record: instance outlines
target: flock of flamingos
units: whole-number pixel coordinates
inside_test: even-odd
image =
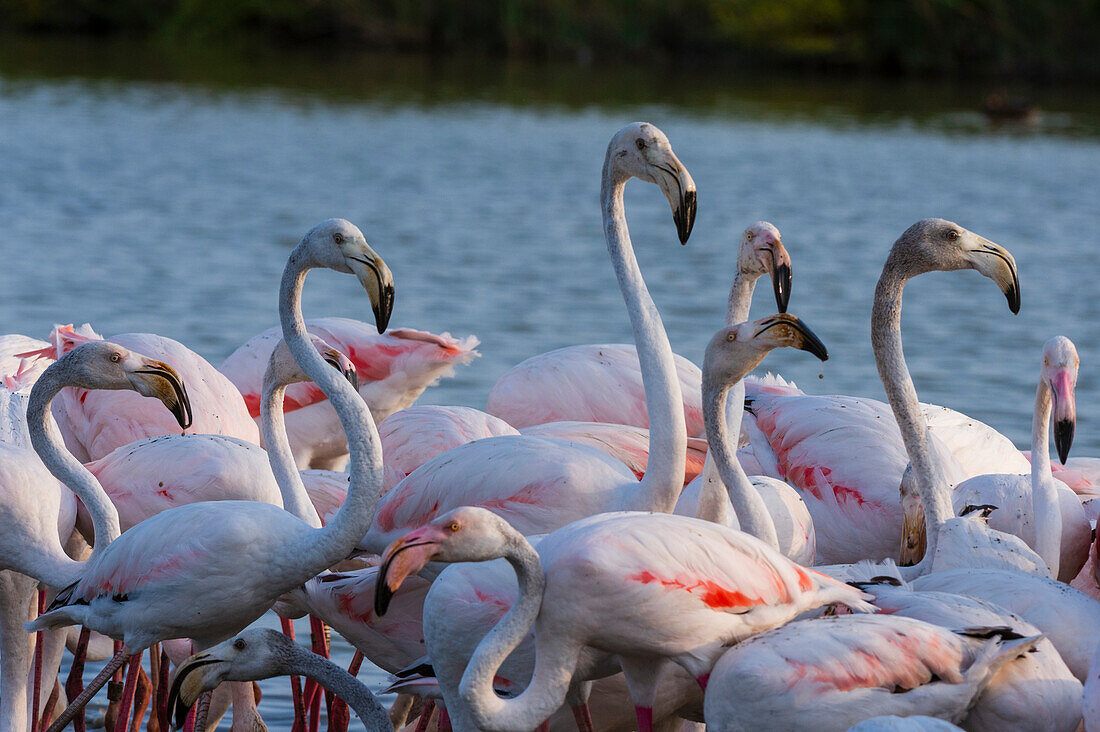
[[[1031,450],[1024,454],[995,429],[948,408],[920,403],[903,356],[900,329],[903,285],[924,272],[975,269],[994,282],[1017,313],[1021,292],[1010,252],[950,221],[926,219],[905,230],[889,250],[874,296],[870,338],[889,404],[859,397],[810,395],[778,376],[749,376],[773,348],[791,347],[827,360],[826,346],[788,309],[792,262],[772,224],[754,223],[741,236],[725,325],[710,339],[700,368],[674,354],[634,256],[624,212],[623,187],[633,177],[656,185],[670,202],[679,240],[686,243],[695,219],[696,186],[660,129],[636,122],[613,135],[603,167],[601,201],[607,247],[633,328],[634,345],[576,345],[536,356],[507,372],[489,393],[487,408],[410,406],[430,384],[476,356],[476,340],[387,327],[395,294],[392,273],[352,223],[332,218],[309,231],[289,256],[278,296],[281,326],[251,339],[216,369],[177,341],[144,332],[103,338],[87,327],[57,326],[47,342],[19,335],[0,336],[0,524],[2,671],[1,728],[8,732],[86,728],[84,705],[107,684],[106,725],[116,732],[212,729],[230,709],[236,732],[262,730],[255,679],[290,675],[297,732],[316,731],[323,703],[330,730],[347,731],[353,709],[368,730],[737,730],[1100,730],[1100,607],[1092,528],[1100,459],[1068,457],[1074,433],[1078,353],[1064,336],[1048,340],[1039,356]],[[376,324],[337,318],[303,320],[300,295],[309,269],[355,274],[369,296]],[[364,659],[393,674],[397,701],[386,711],[355,675]],[[748,322],[752,290],[769,275],[779,314]],[[357,650],[349,673],[326,658],[329,626]],[[311,616],[313,651],[293,642],[293,618]],[[283,632],[246,628],[272,608],[283,618]],[[101,674],[84,684],[85,660],[108,660]],[[66,647],[74,654],[66,680],[57,678]]]

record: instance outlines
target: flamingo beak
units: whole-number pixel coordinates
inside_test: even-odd
[[[442,540],[439,529],[429,524],[414,531],[390,544],[383,554],[376,582],[374,606],[376,615],[380,617],[384,615],[393,596],[405,579],[411,574],[415,574],[431,561],[438,551]]]
[[[395,297],[395,287],[392,273],[382,258],[369,247],[364,242],[355,253],[345,255],[348,264],[357,277],[369,296],[376,322],[377,329],[380,334],[385,332],[391,316]]]
[[[340,372],[354,388],[358,391],[359,386],[356,367],[343,353],[335,349],[329,349],[322,353],[324,360]]]
[[[995,282],[1005,295],[1010,309],[1013,314],[1018,314],[1020,307],[1020,288],[1017,269],[1013,256],[1005,248],[979,236],[974,235],[978,243],[977,247],[971,251],[971,260],[975,269]]]
[[[134,370],[132,374],[135,378],[132,382],[138,393],[159,399],[172,413],[183,430],[192,426],[193,418],[191,406],[182,377],[174,368],[163,362],[142,358],[142,368]]]
[[[1054,439],[1056,448],[1060,461],[1064,465],[1068,458],[1075,431],[1075,409],[1074,376],[1070,368],[1059,368],[1050,379],[1050,386],[1052,397],[1052,411]]]
[[[768,331],[769,335],[766,343],[772,347],[792,347],[809,352],[823,361],[828,360],[828,351],[823,342],[796,316],[789,314],[777,314],[761,322],[761,326],[754,334],[754,338],[758,337]]]
[[[175,728],[182,728],[186,722],[188,712],[203,691],[217,685],[216,669],[199,670],[214,664],[223,663],[222,659],[214,658],[203,652],[189,658],[178,668],[171,686],[168,699],[168,712]]]
[[[777,307],[780,313],[786,313],[788,307],[792,285],[792,276],[791,259],[782,242],[777,240],[769,250],[770,254],[770,270]]]
[[[667,198],[671,206],[678,236],[681,244],[686,244],[695,223],[697,197],[695,184],[689,172],[669,149],[666,156],[661,162],[650,162],[660,172],[655,181]]]

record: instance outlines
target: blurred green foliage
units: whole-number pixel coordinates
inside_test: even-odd
[[[242,37],[265,37],[276,41],[444,53],[472,51],[501,55],[581,60],[649,56],[706,63],[714,59],[822,67],[838,66],[907,74],[1025,75],[1030,77],[1100,75],[1100,0],[151,0],[0,0],[0,29],[17,32],[44,31],[141,34],[171,41],[228,41]]]

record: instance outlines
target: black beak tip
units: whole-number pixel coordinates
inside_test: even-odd
[[[1054,423],[1054,436],[1056,449],[1061,463],[1064,465],[1068,459],[1074,435],[1075,426],[1073,421],[1069,420],[1060,420]]]
[[[376,586],[374,601],[374,609],[377,617],[382,617],[388,611],[388,607],[393,596],[393,592],[386,583],[384,574],[379,573],[379,582]]]
[[[357,392],[359,388],[359,383],[357,373],[354,369],[349,369],[344,372],[344,376],[353,387]]]
[[[373,308],[376,322],[376,326],[379,334],[383,334],[387,329],[392,312],[395,296],[394,288],[391,286],[385,286],[381,294],[381,301],[378,306]]]
[[[678,236],[681,244],[685,246],[692,231],[694,225],[696,213],[696,191],[690,190],[683,195],[680,205],[674,213],[674,220],[676,224]]]
[[[788,306],[791,292],[792,278],[791,268],[785,264],[781,264],[776,269],[773,280],[773,285],[775,297],[778,309],[780,313],[786,313]]]

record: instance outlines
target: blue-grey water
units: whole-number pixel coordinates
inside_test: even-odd
[[[869,344],[869,314],[874,284],[890,244],[912,221],[933,215],[951,219],[1009,248],[1020,266],[1022,312],[1013,317],[997,287],[973,272],[926,275],[906,288],[904,331],[907,356],[921,398],[972,414],[1026,447],[1041,344],[1053,334],[1069,335],[1080,350],[1076,455],[1100,455],[1100,340],[1095,334],[1100,288],[1098,188],[1100,165],[1100,99],[1076,90],[1047,92],[1039,125],[990,127],[977,112],[980,90],[834,81],[788,81],[634,70],[504,68],[340,58],[223,63],[207,58],[198,70],[176,57],[114,45],[24,45],[0,53],[0,331],[44,336],[54,323],[89,322],[102,334],[149,330],[178,339],[217,364],[240,343],[276,322],[276,288],[288,251],[303,233],[323,218],[340,215],[358,224],[392,268],[398,286],[393,324],[480,337],[482,358],[424,395],[422,402],[484,407],[489,388],[506,369],[530,355],[568,344],[629,341],[629,324],[604,249],[598,202],[600,169],[607,140],[624,123],[643,118],[663,128],[699,186],[698,222],[687,247],[678,245],[668,206],[654,187],[635,182],[627,190],[627,212],[636,249],[675,350],[699,363],[707,337],[721,324],[740,231],[758,218],[776,223],[795,263],[791,308],[823,338],[832,356],[823,369],[804,352],[776,352],[764,363],[813,392],[882,396]],[[353,278],[318,272],[307,281],[306,314],[370,318],[369,303]],[[262,711],[274,730],[290,727],[286,679],[265,682]],[[762,286],[753,309],[757,318],[775,310],[769,287]],[[385,677],[367,668],[359,677],[376,689]],[[346,666],[350,649],[340,642],[336,654]]]

